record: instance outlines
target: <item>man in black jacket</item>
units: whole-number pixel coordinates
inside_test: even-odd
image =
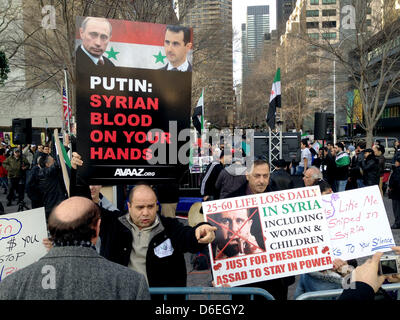
[[[185,226],[176,219],[162,216],[157,214],[157,197],[151,186],[140,184],[131,189],[128,206],[129,212],[125,214],[118,211],[111,212],[106,210],[102,210],[102,220],[100,228],[100,236],[102,240],[100,254],[109,260],[126,266],[144,275],[150,287],[179,287],[186,286],[187,273],[184,252],[195,253],[203,249],[206,245],[214,240],[216,228],[202,222],[195,227]]]
[[[280,159],[273,162],[273,163],[275,167],[275,171],[271,173],[270,182],[271,187],[272,191],[278,191],[283,190],[290,189],[294,188],[294,185],[290,175],[286,170],[287,165],[285,161],[286,160]]]
[[[328,147],[324,147],[322,148],[323,152],[323,158],[320,166],[322,169],[323,177],[331,186],[333,191],[336,192],[335,181],[335,172],[336,168],[335,159],[333,154],[334,150],[332,148],[332,151],[327,148]]]
[[[247,182],[238,189],[225,197],[227,198],[270,192],[272,191],[269,185],[270,175],[270,168],[268,162],[261,160],[255,160],[246,175]],[[263,281],[242,286],[247,287],[258,287],[266,290],[277,300],[287,300],[288,286],[294,283],[295,279],[294,275],[289,277],[281,278]]]
[[[220,173],[224,168],[224,151],[221,151],[219,158],[220,159],[216,159],[207,166],[201,183],[200,192],[203,197],[203,201],[211,200],[215,200],[219,199],[220,194],[220,190],[215,187],[215,184]]]
[[[38,183],[37,187],[39,188],[42,195],[42,199],[44,207],[45,207],[46,219],[47,220],[53,208],[61,202],[67,198],[67,193],[65,189],[63,181],[61,168],[58,163],[53,156],[49,155],[42,155],[39,160],[39,168],[36,179],[37,179]]]
[[[362,172],[363,178],[363,182],[365,186],[379,185],[379,162],[377,158],[376,158],[372,149],[366,149],[364,152],[364,159],[361,165]]]

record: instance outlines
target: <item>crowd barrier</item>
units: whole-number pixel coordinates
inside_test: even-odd
[[[150,287],[149,290],[151,295],[163,295],[166,301],[169,295],[185,295],[185,299],[188,300],[190,295],[206,295],[208,300],[217,300],[216,296],[220,297],[226,295],[230,296],[230,299],[222,299],[225,300],[231,300],[233,295],[250,295],[250,300],[254,300],[254,296],[259,296],[264,298],[267,300],[275,300],[271,294],[265,290],[260,288],[240,288],[230,287],[232,288],[221,287],[215,288],[217,287]]]
[[[339,297],[343,291],[343,289],[335,289],[333,290],[327,290],[317,291],[305,293],[297,297],[296,300],[309,300],[330,298]],[[386,291],[386,292],[391,291],[397,290],[397,300],[400,300],[400,283],[394,283],[392,284],[386,284],[382,285],[382,289]]]

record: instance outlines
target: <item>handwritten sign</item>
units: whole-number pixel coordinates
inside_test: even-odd
[[[344,260],[354,259],[366,256],[372,255],[377,251],[390,251],[395,244],[380,191],[378,185],[326,195],[322,197],[326,219],[331,237],[332,253],[334,257]]]
[[[47,232],[44,207],[16,213],[8,214],[0,216],[0,281],[14,272],[36,261],[47,253],[45,248],[42,243],[42,239],[47,238]]]
[[[319,187],[305,188],[266,193],[206,202],[202,204],[206,221],[218,228],[215,241],[209,246],[212,265],[212,270],[216,286],[227,284],[234,286],[316,271],[333,268],[331,252],[329,246],[329,234],[322,204],[322,200]]]

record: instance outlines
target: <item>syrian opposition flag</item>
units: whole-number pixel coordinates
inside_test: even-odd
[[[193,124],[199,134],[201,135],[204,128],[204,101],[203,97],[204,93],[204,89],[202,89],[202,92],[200,97],[194,110],[192,117]]]
[[[108,19],[112,26],[112,33],[110,41],[106,50],[103,56],[109,59],[115,66],[150,69],[160,69],[168,63],[164,48],[164,41],[166,29],[166,25],[159,24]],[[75,43],[76,48],[81,45],[82,41],[80,37],[78,24]],[[188,54],[188,61],[192,64],[192,49]]]
[[[269,106],[268,113],[266,119],[268,125],[271,129],[271,130],[275,129],[276,112],[276,108],[280,108],[281,106],[281,89],[280,72],[280,68],[278,68],[274,78],[271,92]]]

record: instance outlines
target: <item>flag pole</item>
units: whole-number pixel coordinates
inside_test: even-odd
[[[67,106],[67,115],[68,121],[67,119],[68,127],[66,128],[68,132],[69,134],[70,132],[70,127],[69,110],[69,104],[68,83],[67,72],[67,68],[64,68],[63,71],[64,71],[65,87],[66,92]]]

